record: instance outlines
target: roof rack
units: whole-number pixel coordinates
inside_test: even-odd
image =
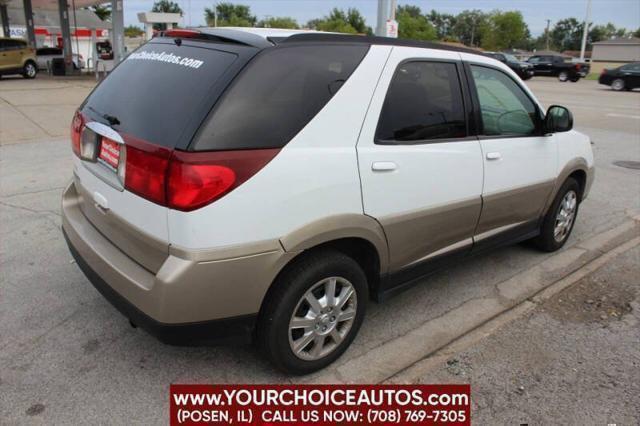
[[[293,35],[281,41],[280,43],[305,42],[323,42],[346,43],[362,43],[372,45],[385,45],[426,48],[432,49],[454,51],[475,54],[481,53],[472,49],[463,47],[446,45],[441,43],[383,37],[373,36],[365,36],[341,34],[327,33],[306,33]]]

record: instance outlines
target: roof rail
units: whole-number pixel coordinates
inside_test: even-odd
[[[475,54],[481,53],[470,48],[446,45],[442,43],[383,37],[373,36],[365,36],[341,34],[325,33],[305,33],[293,35],[285,39],[280,43],[301,42],[321,42],[344,43],[362,43],[372,45],[387,45],[411,47],[417,47],[441,50],[445,50]]]

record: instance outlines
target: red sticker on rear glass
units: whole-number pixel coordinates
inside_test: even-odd
[[[111,140],[106,138],[102,138],[101,148],[100,150],[99,159],[107,165],[111,167],[115,170],[118,166],[120,153],[120,144]]]

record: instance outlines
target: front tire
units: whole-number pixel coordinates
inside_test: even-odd
[[[625,84],[624,80],[620,79],[616,79],[612,82],[611,87],[614,91],[621,91],[625,89]]]
[[[32,79],[36,77],[37,73],[37,68],[36,64],[31,61],[29,61],[24,64],[22,76],[26,79]]]
[[[543,220],[539,236],[533,240],[538,248],[544,251],[551,252],[558,250],[565,244],[571,233],[574,226],[578,211],[581,196],[579,183],[573,178],[568,178],[561,187]]]
[[[302,257],[289,266],[278,278],[263,305],[258,325],[257,340],[259,346],[273,364],[282,371],[297,375],[308,374],[323,368],[330,364],[343,354],[355,337],[364,319],[368,297],[368,289],[366,276],[358,264],[351,258],[337,251],[331,250],[322,250]]]

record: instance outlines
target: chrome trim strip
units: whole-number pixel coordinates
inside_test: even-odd
[[[88,122],[85,126],[93,131],[98,134],[120,144],[124,144],[125,143],[119,133],[110,127],[98,122],[92,121],[93,122]]]
[[[409,267],[432,258],[463,248],[469,246],[473,243],[473,238],[467,238],[460,241],[433,252],[421,258],[416,260],[405,266],[405,267]]]
[[[480,241],[487,238],[494,236],[508,230],[524,224],[529,221],[523,221],[515,223],[498,227],[485,232],[480,234],[473,237],[474,242]]]

